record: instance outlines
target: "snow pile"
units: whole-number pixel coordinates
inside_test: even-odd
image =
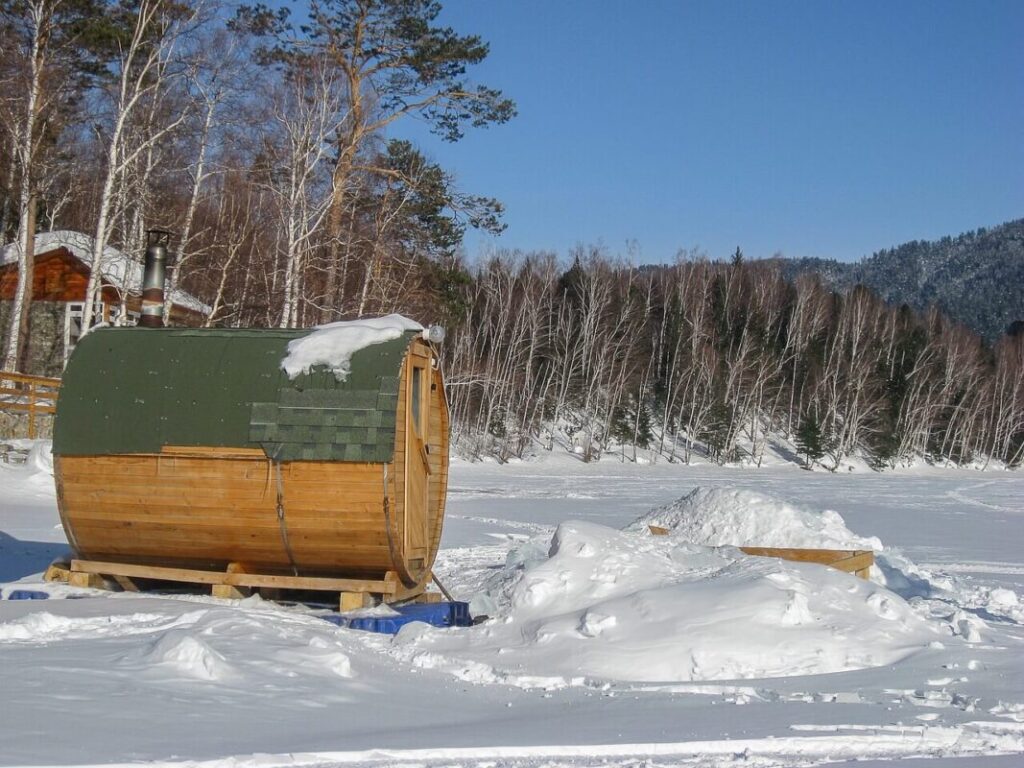
[[[321,365],[329,367],[339,381],[344,381],[349,374],[352,355],[367,347],[396,339],[406,332],[423,330],[423,326],[416,322],[399,314],[392,314],[382,317],[336,322],[318,326],[310,335],[291,341],[288,346],[288,353],[281,363],[281,367],[291,379],[308,372],[315,366]]]
[[[235,671],[222,654],[215,650],[199,636],[186,629],[174,629],[160,635],[146,647],[138,657],[145,667],[159,666],[185,677],[214,682],[227,679],[235,676]]]
[[[115,636],[122,634],[141,634],[164,629],[181,623],[190,624],[198,614],[194,612],[178,618],[169,625],[161,614],[136,612],[98,618],[90,617],[67,616],[44,610],[40,610],[12,620],[0,622],[0,644],[13,643],[43,644],[88,638]]]
[[[668,529],[674,537],[709,546],[758,546],[765,547],[882,550],[882,543],[876,537],[864,538],[850,531],[839,514],[830,510],[818,512],[766,495],[745,489],[709,487],[698,487],[681,499],[647,513],[628,526],[627,530],[647,533],[650,525]]]
[[[653,537],[578,521],[560,525],[552,539],[548,558],[538,563],[533,553],[513,558],[491,586],[496,618],[472,630],[438,631],[411,625],[396,637],[394,652],[422,667],[440,667],[471,681],[552,687],[594,680],[678,682],[820,674],[894,664],[949,633],[915,613],[903,599],[882,587],[821,566],[746,556],[734,549],[714,549],[668,537]]]
[[[1012,590],[971,585],[948,575],[938,575],[920,567],[897,549],[888,548],[876,537],[859,536],[848,529],[842,517],[833,510],[816,511],[755,491],[724,487],[699,487],[680,499],[646,513],[628,526],[627,530],[647,534],[651,525],[667,529],[673,539],[711,546],[757,546],[790,548],[869,549],[874,551],[876,564],[870,571],[871,579],[909,601],[925,616],[947,622],[952,632],[971,642],[979,642],[987,623],[970,611],[980,611],[1018,623],[1024,623],[1024,608]]]
[[[53,469],[52,441],[48,440],[38,440],[33,442],[26,464],[34,474],[40,473],[44,475],[53,477]]]
[[[237,607],[213,605],[198,608],[192,600],[171,600],[160,598],[121,597],[47,601],[46,610],[29,610],[35,607],[14,605],[14,610],[29,612],[8,620],[0,620],[0,648],[64,646],[70,643],[86,643],[103,650],[107,672],[113,676],[124,674],[156,685],[184,681],[230,682],[240,685],[273,683],[278,677],[294,678],[302,676],[322,685],[331,679],[353,677],[350,659],[333,628],[321,619],[288,613],[254,598],[238,602]],[[147,607],[146,611],[125,610],[137,604]]]

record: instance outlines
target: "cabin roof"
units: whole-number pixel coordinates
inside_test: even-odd
[[[100,264],[101,275],[104,281],[118,291],[133,294],[140,294],[143,276],[143,265],[116,248],[106,245]],[[37,259],[47,253],[63,248],[78,260],[88,271],[91,266],[94,237],[68,229],[39,233],[35,236],[34,255]],[[208,316],[212,309],[199,299],[180,289],[175,289],[169,293],[172,304]],[[17,263],[20,252],[17,241],[0,247],[0,268]]]
[[[63,375],[52,450],[59,455],[159,453],[163,446],[204,446],[262,448],[269,457],[282,461],[303,460],[389,462],[393,458],[400,371],[406,351],[417,331],[403,330],[397,338],[369,345],[352,353],[349,373],[341,381],[325,364],[291,377],[281,368],[291,341],[312,335],[314,329],[295,330],[173,329],[114,328],[94,330],[80,341]]]

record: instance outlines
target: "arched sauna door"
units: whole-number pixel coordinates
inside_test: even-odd
[[[422,339],[413,339],[403,359],[396,415],[396,444],[393,464],[387,468],[390,496],[396,503],[390,508],[396,511],[389,524],[393,563],[398,575],[408,588],[428,582],[441,539],[447,487],[449,436],[449,419],[442,376],[436,365],[436,354],[430,345]]]
[[[406,560],[411,571],[415,573],[421,572],[431,557],[429,501],[430,479],[432,472],[428,443],[431,411],[434,399],[431,395],[432,371],[430,349],[425,345],[413,344],[407,357],[405,425],[407,438],[405,449],[405,544]]]

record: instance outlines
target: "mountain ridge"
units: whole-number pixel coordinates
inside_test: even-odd
[[[858,262],[842,262],[832,259],[812,257],[776,259],[784,277],[790,281],[803,274],[816,274],[831,288],[845,292],[859,284],[869,288],[890,304],[904,304],[921,311],[934,304],[949,317],[969,327],[991,342],[1003,335],[1015,321],[1024,320],[1024,217],[991,227],[985,227],[932,241],[916,240],[878,251]]]

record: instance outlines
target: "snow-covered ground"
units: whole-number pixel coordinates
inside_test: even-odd
[[[1019,473],[920,468],[895,472],[811,473],[789,465],[758,469],[623,464],[611,458],[589,466],[568,455],[541,462],[506,465],[453,463],[446,526],[437,572],[453,592],[493,619],[475,628],[443,631],[412,624],[395,638],[336,628],[304,609],[259,601],[103,593],[39,584],[39,572],[64,550],[45,449],[36,451],[26,466],[0,465],[0,580],[6,598],[14,582],[53,593],[48,601],[0,601],[0,766],[139,764],[213,766],[452,765],[810,765],[833,761],[931,757],[936,768],[1024,766],[1024,477]],[[747,557],[727,544],[875,548],[878,564],[870,582],[816,566]],[[649,536],[647,521],[674,529],[668,537]]]

